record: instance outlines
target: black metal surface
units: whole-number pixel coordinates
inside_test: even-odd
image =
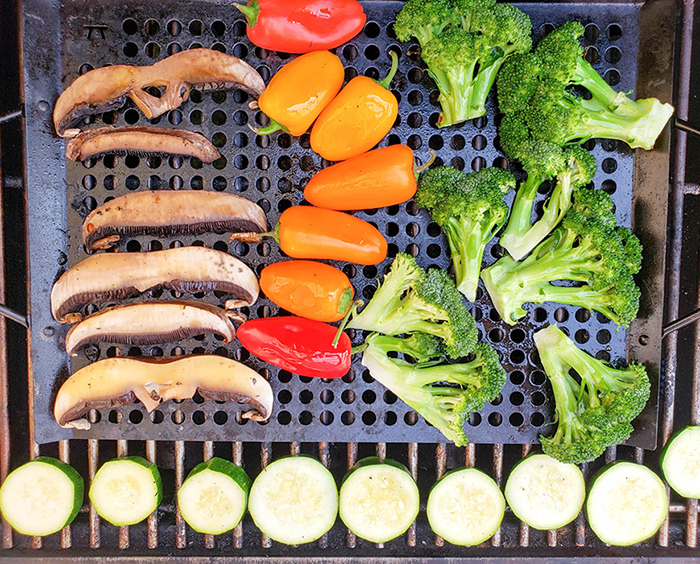
[[[214,47],[247,59],[267,80],[289,57],[256,49],[246,39],[244,26],[233,8],[206,1],[167,5],[149,0],[103,4],[82,0],[51,4],[31,0],[24,7],[39,17],[25,19],[25,98],[27,113],[27,192],[29,232],[35,438],[40,444],[71,436],[56,425],[51,414],[52,396],[70,370],[61,342],[66,330],[49,315],[49,291],[59,274],[85,257],[79,238],[81,221],[93,206],[134,189],[215,189],[239,193],[263,206],[272,225],[286,207],[303,201],[303,185],[325,164],[309,147],[308,134],[296,139],[284,133],[260,139],[246,127],[266,123],[259,113],[248,108],[248,96],[238,91],[193,94],[187,103],[152,122],[160,127],[185,127],[202,133],[219,145],[223,158],[210,166],[182,159],[105,157],[82,164],[64,161],[63,144],[52,132],[51,109],[58,95],[80,72],[114,63],[149,64],[179,48]],[[90,432],[75,432],[75,437],[129,439],[349,441],[438,442],[442,436],[369,377],[356,357],[351,373],[340,381],[305,380],[257,361],[235,343],[223,348],[214,338],[141,349],[100,345],[72,363],[72,371],[89,361],[115,354],[166,355],[199,352],[222,353],[249,364],[270,379],[277,401],[272,421],[262,425],[237,418],[238,406],[192,401],[165,404],[149,416],[139,404],[101,413]],[[472,309],[484,339],[498,349],[509,375],[501,399],[471,418],[466,434],[477,443],[532,443],[547,427],[552,415],[543,371],[538,367],[531,336],[534,330],[555,322],[567,330],[582,348],[600,357],[616,359],[627,356],[627,334],[597,314],[555,304],[526,308],[531,312],[525,322],[510,328],[497,318],[486,295],[481,295]],[[434,128],[438,113],[433,85],[412,45],[395,41],[390,26],[400,2],[366,2],[368,23],[363,33],[336,51],[347,68],[347,79],[359,72],[378,79],[389,68],[388,48],[401,50],[400,67],[392,86],[400,101],[398,121],[381,145],[408,143],[423,160],[433,148],[440,162],[469,170],[506,163],[497,145],[493,99],[486,117],[445,131]],[[600,167],[594,185],[611,193],[620,222],[629,226],[635,217],[652,212],[657,223],[642,234],[655,285],[644,288],[652,302],[642,309],[639,326],[633,326],[634,356],[648,362],[656,375],[660,350],[663,249],[668,170],[668,148],[652,152],[656,168],[648,183],[633,175],[635,157],[625,145],[607,141],[589,143]],[[586,23],[587,55],[596,68],[622,91],[637,88],[640,29],[666,33],[658,18],[641,20],[642,4],[521,4],[531,16],[536,35],[570,18]],[[376,224],[389,240],[390,255],[402,250],[416,255],[423,266],[449,267],[446,241],[425,213],[411,203],[356,215]],[[273,243],[228,245],[226,236],[209,235],[163,239],[137,237],[121,242],[118,251],[150,250],[175,244],[202,244],[234,253],[256,270],[283,257]],[[392,260],[373,267],[338,264],[350,276],[358,296],[367,299]],[[131,105],[92,120],[95,126],[147,123],[138,110]],[[656,400],[639,420],[642,430],[633,443],[650,449],[656,445]],[[645,79],[670,86],[672,68],[645,68]],[[252,317],[277,314],[277,307],[263,298],[249,312]],[[487,264],[499,257],[500,248],[492,243],[486,253]],[[222,305],[226,298],[204,295],[200,299]]]

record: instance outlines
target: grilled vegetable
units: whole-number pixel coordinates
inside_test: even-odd
[[[324,263],[302,260],[293,260],[272,264],[264,268],[260,275],[260,286],[265,295],[277,305],[295,315],[323,322],[331,322],[339,320],[346,314],[352,303],[354,290],[347,276],[341,271]]]
[[[67,428],[90,429],[90,423],[81,417],[91,409],[110,408],[131,403],[138,399],[149,412],[156,408],[160,403],[172,399],[189,399],[198,391],[203,398],[219,401],[233,401],[250,406],[251,410],[242,416],[257,421],[266,421],[272,412],[273,394],[269,383],[253,370],[236,361],[215,355],[194,355],[162,359],[140,359],[120,357],[103,359],[78,370],[64,382],[57,393],[54,408],[54,416],[59,425]]]
[[[235,337],[235,330],[232,319],[244,320],[239,313],[226,311],[222,309],[205,303],[193,301],[174,301],[170,302],[149,302],[112,307],[89,316],[72,327],[65,336],[65,349],[68,354],[73,355],[84,345],[97,342],[117,343],[131,345],[149,345],[177,341],[199,335],[210,334],[220,335],[223,339],[222,344],[230,343]]]
[[[314,206],[336,210],[359,210],[377,208],[398,204],[409,200],[416,192],[416,170],[414,166],[414,156],[412,150],[404,145],[393,145],[388,147],[374,150],[349,159],[322,170],[311,178],[304,191],[305,199]]]
[[[76,517],[83,502],[84,484],[82,477],[70,466],[56,459],[47,457],[39,457],[14,470],[9,474],[0,488],[0,511],[9,524],[18,532],[25,535],[42,536],[53,534],[71,523]]]
[[[469,313],[452,280],[446,272],[437,269],[423,270],[412,256],[405,253],[398,253],[387,274],[364,309],[350,321],[347,328],[378,332],[387,335],[399,335],[407,333],[425,333],[438,337],[444,341],[448,356],[457,359],[471,354],[477,345],[478,332],[474,319]]]
[[[443,364],[430,360],[440,356],[439,340],[429,335],[417,333],[407,338],[392,337],[373,333],[366,340],[361,364],[368,369],[372,377],[386,387],[423,417],[457,446],[465,446],[468,441],[464,431],[464,425],[470,412],[480,411],[487,401],[494,401],[505,384],[506,374],[498,359],[498,355],[487,343],[479,343],[474,351],[474,361],[455,364]],[[391,356],[395,353],[401,353],[417,360],[416,364]]]
[[[362,7],[356,0],[250,0],[247,5],[233,4],[246,16],[248,25],[247,34],[252,43],[262,48],[289,53],[305,53],[318,50],[334,48],[348,41],[362,30],[366,20]]]
[[[90,303],[114,301],[137,295],[153,288],[159,288],[187,292],[219,291],[233,294],[237,299],[226,303],[232,308],[251,305],[257,300],[259,289],[257,278],[250,268],[238,259],[221,251],[200,247],[181,247],[167,250],[137,253],[109,253],[92,255],[64,273],[54,285],[51,294],[51,304],[53,317],[60,322],[77,322],[81,317],[77,310]]]
[[[505,497],[512,511],[521,521],[538,530],[551,530],[566,526],[578,516],[583,506],[586,490],[584,478],[580,469],[575,465],[562,463],[544,454],[535,454],[527,457],[516,464],[511,472],[505,487]]]
[[[255,131],[259,134],[267,134],[282,129],[295,136],[299,136],[305,133],[321,112],[333,99],[341,89],[344,78],[344,69],[339,57],[327,51],[316,51],[301,56],[282,67],[273,77],[258,101],[259,107],[270,119],[271,123],[268,127]]]
[[[665,448],[660,461],[661,468],[665,479],[671,487],[680,495],[687,498],[700,498],[700,467],[696,462],[700,457],[700,426],[690,426],[683,429],[670,439]]]
[[[189,474],[177,493],[177,503],[183,518],[197,532],[216,535],[229,531],[238,525],[246,511],[251,480],[242,468],[226,460],[215,457],[196,466]]]
[[[617,546],[629,546],[645,540],[655,534],[661,526],[668,514],[668,500],[664,484],[656,474],[644,466],[624,461],[619,461],[604,468],[593,478],[586,503],[586,514],[589,526],[602,542]]]
[[[474,546],[482,543],[495,534],[501,524],[505,510],[505,500],[496,482],[480,470],[473,468],[464,468],[449,472],[434,485],[429,494],[426,509],[427,517],[432,530],[441,537],[453,544],[463,546]]]
[[[387,542],[403,534],[410,526],[418,515],[420,498],[417,484],[406,467],[395,461],[386,459],[382,460],[377,457],[368,457],[357,462],[344,478],[339,492],[339,515],[344,524],[359,537],[375,543]]]
[[[90,499],[96,511],[102,518],[115,525],[122,526],[137,524],[145,519],[156,510],[162,499],[162,486],[161,477],[156,465],[141,457],[133,456],[108,461],[98,470],[93,479],[89,492]]]
[[[336,346],[332,344],[338,328],[320,322],[298,317],[279,317],[249,320],[240,326],[237,337],[246,349],[263,360],[290,372],[303,376],[325,378],[336,378],[344,376],[349,370],[351,363],[351,345],[350,340],[345,333],[341,333],[339,342]]]
[[[266,214],[258,205],[245,198],[233,194],[205,191],[181,190],[161,190],[129,193],[109,201],[98,207],[87,216],[82,227],[82,238],[87,248],[92,250],[107,248],[115,244],[123,236],[150,235],[159,237],[182,234],[195,235],[207,232],[255,231],[262,232],[267,229]]]
[[[601,455],[607,447],[620,443],[629,438],[633,429],[631,422],[641,413],[650,396],[650,383],[645,367],[639,363],[631,361],[627,367],[616,368],[590,355],[581,349],[554,324],[534,334],[534,341],[541,361],[552,387],[554,399],[556,430],[553,436],[541,436],[540,440],[544,452],[562,462],[576,464],[591,461]],[[578,379],[571,375],[572,371],[578,375]]]
[[[258,96],[264,91],[265,85],[261,76],[247,63],[239,58],[209,49],[192,49],[179,52],[149,66],[113,65],[92,70],[77,78],[60,96],[54,109],[53,118],[56,131],[61,137],[73,137],[80,131],[73,128],[83,117],[118,109],[130,98],[150,120],[180,106],[188,98],[191,89],[225,89],[237,87]],[[166,86],[165,93],[159,98],[144,91],[150,86]]]
[[[259,242],[264,237],[274,237],[279,244],[282,251],[291,257],[303,259],[326,259],[352,262],[367,265],[377,264],[385,259],[387,254],[387,241],[376,228],[361,219],[336,211],[317,208],[309,206],[296,206],[287,209],[282,214],[274,231],[269,233],[253,233],[233,234],[230,239],[251,242]]]
[[[291,545],[303,544],[316,540],[329,531],[335,522],[338,511],[338,491],[332,474],[319,461],[307,456],[284,457],[273,462],[264,468],[254,481],[250,491],[249,504],[250,515],[258,528],[275,541]]]
[[[203,135],[185,130],[149,127],[133,126],[116,128],[112,127],[104,127],[81,132],[70,140],[66,147],[66,157],[72,160],[84,160],[94,156],[107,153],[126,154],[151,154],[178,155],[195,157],[205,163],[210,163],[217,159],[221,156],[215,146]]]
[[[358,76],[352,79],[331,103],[325,109],[317,119],[312,129],[310,141],[312,149],[327,161],[341,161],[361,154],[369,150],[385,137],[395,122],[398,111],[398,100],[389,90],[391,82],[398,68],[398,56],[391,50],[392,65],[388,75],[384,80],[378,82],[364,76]]]

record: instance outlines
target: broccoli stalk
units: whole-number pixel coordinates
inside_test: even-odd
[[[499,242],[515,260],[520,260],[526,256],[560,223],[571,205],[573,192],[591,182],[596,172],[595,158],[587,151],[577,146],[561,151],[551,143],[545,145],[556,154],[549,161],[561,161],[561,167],[556,172],[556,183],[551,195],[545,204],[542,217],[531,225],[531,219],[535,200],[542,175],[528,175],[528,178],[518,190],[509,222]],[[542,168],[542,161],[532,164],[533,158],[541,159],[541,152],[523,156],[523,163],[528,174],[530,168],[537,170]]]
[[[436,269],[431,269],[427,273],[417,265],[414,258],[404,253],[399,253],[392,264],[390,270],[366,307],[349,322],[348,328],[380,332],[386,335],[397,335],[407,333],[424,333],[441,338],[445,343],[447,354],[453,358],[463,357],[471,353],[477,343],[477,331],[475,322],[465,306],[458,291],[447,273]]]
[[[650,393],[650,384],[645,368],[640,364],[632,361],[627,368],[617,369],[589,355],[577,347],[555,324],[535,333],[534,339],[540,358],[551,384],[555,401],[556,431],[553,436],[540,438],[545,453],[563,462],[570,463],[581,463],[595,459],[609,446],[619,443],[629,438],[632,431],[631,421],[640,413],[648,401]],[[580,383],[569,373],[572,369],[579,375]]]
[[[471,301],[475,301],[484,251],[487,244],[506,221],[509,209],[503,200],[503,195],[515,186],[514,178],[509,172],[496,168],[487,168],[475,173],[466,174],[451,167],[439,167],[426,171],[421,175],[415,202],[430,211],[433,218],[443,229],[447,237],[451,253],[458,290]]]
[[[422,48],[422,56],[428,67],[428,72],[439,88],[442,113],[437,125],[444,127],[484,115],[486,111],[486,100],[502,65],[512,54],[528,52],[531,47],[531,24],[528,16],[510,4],[498,4],[493,0],[409,0],[398,16],[394,27],[397,37],[404,42],[413,37],[418,38]]]
[[[369,370],[372,377],[394,393],[458,446],[463,446],[468,442],[463,426],[468,413],[482,409],[485,403],[496,398],[505,383],[506,374],[498,359],[497,353],[488,345],[480,343],[474,351],[475,358],[470,362],[455,364],[437,364],[433,362],[414,364],[387,355],[391,352],[401,352],[424,358],[434,353],[434,346],[427,341],[406,343],[406,339],[381,335],[373,333],[367,339],[361,362]]]
[[[567,22],[541,40],[533,53],[512,58],[505,63],[498,79],[499,104],[501,111],[522,123],[532,137],[560,145],[579,143],[591,138],[604,138],[620,140],[635,148],[651,149],[674,111],[672,106],[651,98],[634,101],[625,93],[615,91],[583,57],[583,50],[579,41],[584,28],[579,22]],[[574,87],[586,90],[590,96],[589,100],[574,91]],[[507,134],[503,144],[504,148],[511,142]]]
[[[525,302],[541,303],[549,301],[584,307],[598,311],[619,325],[626,327],[637,315],[640,293],[632,277],[641,267],[641,244],[626,228],[617,228],[614,216],[610,210],[613,204],[603,191],[579,190],[574,194],[574,204],[556,230],[535,248],[531,255],[520,263],[507,255],[482,272],[482,280],[498,312],[507,323],[513,324],[527,313],[522,307]],[[583,284],[572,286],[554,285],[558,280]]]

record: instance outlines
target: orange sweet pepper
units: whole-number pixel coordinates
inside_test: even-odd
[[[292,314],[323,322],[332,322],[342,319],[352,304],[354,290],[347,276],[341,271],[325,263],[303,260],[293,260],[271,264],[265,267],[260,274],[260,286],[266,297],[276,304]]]
[[[386,239],[374,226],[359,218],[337,211],[307,206],[295,206],[284,210],[274,231],[267,233],[233,233],[229,239],[247,242],[259,242],[264,237],[273,237],[278,243],[282,251],[292,258],[305,259],[325,259],[352,262],[365,265],[372,265],[380,263],[386,258],[388,247]]]
[[[324,169],[311,178],[304,191],[305,199],[314,206],[336,210],[360,210],[377,208],[399,204],[408,200],[414,196],[417,188],[417,176],[434,161],[434,152],[427,163],[419,167],[415,167],[413,151],[407,145],[394,145],[370,151]]]
[[[391,50],[392,66],[387,78],[379,82],[364,76],[354,77],[330,104],[323,111],[313,126],[310,139],[312,149],[327,161],[341,161],[361,154],[369,150],[385,137],[395,122],[398,111],[398,103],[396,98],[388,89],[398,67],[398,56]]]
[[[282,67],[273,77],[258,101],[259,108],[270,118],[271,124],[263,129],[255,130],[258,134],[268,134],[281,129],[287,131],[294,136],[299,136],[306,132],[313,122],[335,97],[341,89],[344,78],[344,68],[339,58],[328,51],[316,51],[301,56]]]

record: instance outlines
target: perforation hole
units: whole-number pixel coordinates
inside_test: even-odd
[[[123,52],[125,56],[130,58],[135,57],[138,53],[138,47],[135,43],[131,42],[127,42],[124,46],[123,48]]]
[[[416,412],[414,411],[408,411],[404,416],[404,421],[406,425],[410,426],[414,426],[418,421],[418,416]]]
[[[124,20],[122,24],[122,29],[127,35],[131,35],[135,34],[138,30],[138,25],[136,21],[130,18]]]
[[[584,31],[584,37],[590,44],[596,41],[599,35],[599,29],[597,25],[593,23],[590,23],[585,26]]]
[[[344,425],[348,426],[353,424],[355,420],[355,414],[350,411],[346,411],[342,413],[341,417],[341,421]]]
[[[610,41],[615,41],[619,40],[622,36],[622,28],[617,24],[612,24],[608,26],[606,32],[608,37]]]

